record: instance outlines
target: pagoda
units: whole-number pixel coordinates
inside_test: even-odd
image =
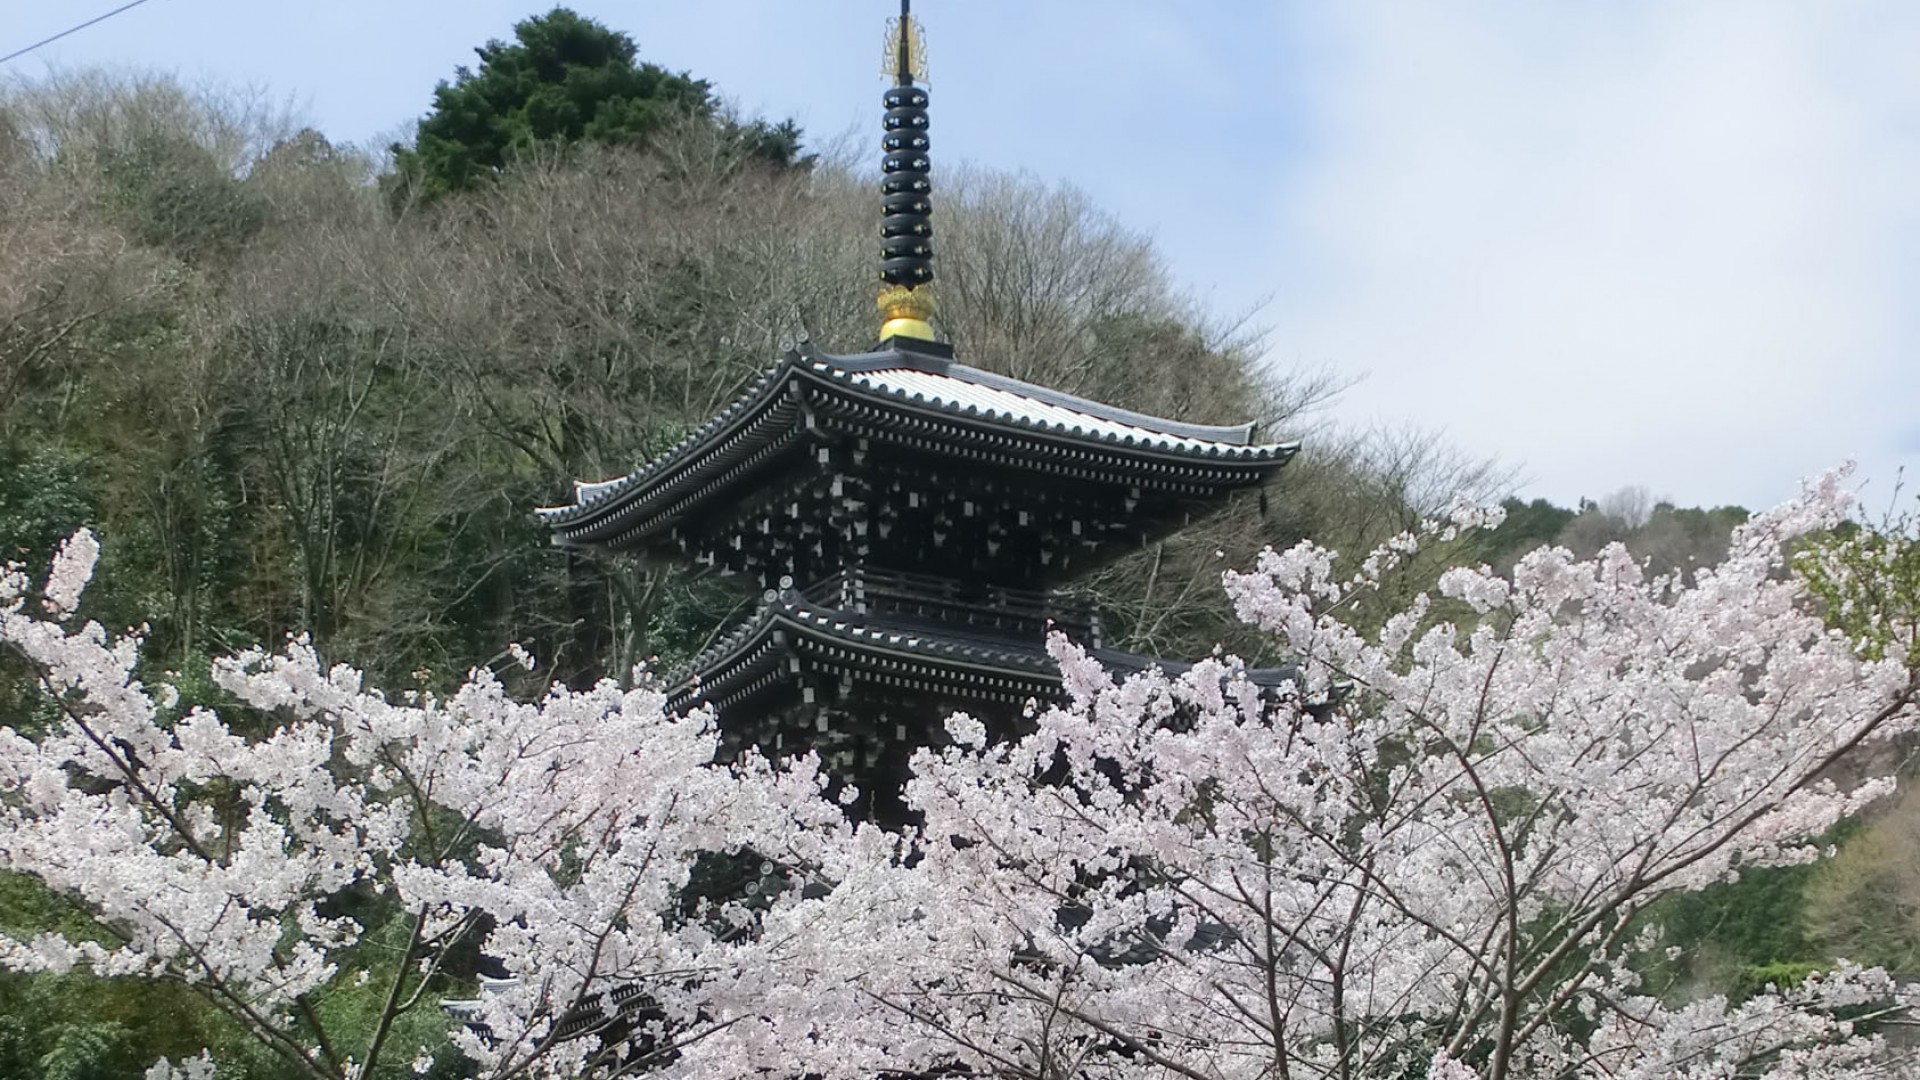
[[[761,594],[760,609],[669,681],[672,708],[712,707],[726,745],[757,745],[774,756],[810,748],[871,796],[864,812],[892,818],[911,750],[944,739],[943,718],[965,710],[1001,736],[1016,731],[1030,704],[1062,698],[1061,675],[1044,648],[1048,629],[1064,631],[1114,670],[1185,667],[1104,647],[1098,615],[1056,592],[1077,576],[1178,530],[1241,490],[1260,487],[1296,452],[1296,445],[1256,442],[1254,424],[1210,427],[1143,415],[967,366],[935,338],[927,96],[921,35],[903,0],[901,17],[888,28],[891,84],[885,93],[879,345],[868,351],[836,356],[803,342],[789,348],[732,405],[643,468],[614,480],[576,484],[571,504],[538,511],[557,545],[716,568]]]

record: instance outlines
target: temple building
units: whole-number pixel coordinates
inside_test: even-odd
[[[778,754],[809,747],[880,800],[868,807],[885,818],[912,748],[939,739],[944,716],[963,709],[1002,735],[1015,730],[1029,703],[1061,698],[1060,674],[1043,647],[1049,627],[1065,631],[1116,670],[1182,666],[1103,647],[1098,613],[1069,602],[1057,591],[1076,576],[1151,543],[1269,480],[1295,452],[1295,445],[1256,442],[1254,425],[1203,426],[1143,415],[967,366],[936,338],[927,103],[919,33],[904,7],[889,33],[893,85],[886,90],[879,344],[868,351],[835,356],[804,342],[789,349],[729,407],[661,456],[626,477],[576,485],[571,504],[539,511],[556,544],[720,569],[761,595],[761,608],[670,680],[674,708],[713,707],[725,740]]]

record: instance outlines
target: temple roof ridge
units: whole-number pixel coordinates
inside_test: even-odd
[[[1206,425],[1174,420],[1134,411],[960,363],[915,341],[894,339],[878,350],[863,354],[837,355],[808,351],[804,344],[792,352],[817,366],[858,374],[876,374],[887,371],[915,371],[1007,393],[1116,424],[1130,426],[1161,436],[1250,447],[1258,423],[1251,421],[1234,425]]]

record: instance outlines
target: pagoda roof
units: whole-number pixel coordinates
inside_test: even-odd
[[[804,654],[838,666],[858,668],[898,683],[939,683],[960,695],[1020,702],[1032,697],[1051,698],[1061,694],[1061,671],[1041,640],[1026,642],[1002,636],[971,635],[944,627],[855,613],[814,603],[790,589],[763,606],[758,613],[697,656],[669,685],[669,704],[676,709],[706,703],[722,709],[792,677],[791,657]],[[1161,660],[1117,649],[1093,647],[1086,652],[1115,674],[1126,675],[1156,667],[1171,678],[1186,672],[1193,664]],[[1248,680],[1268,691],[1298,679],[1295,667],[1246,669]]]
[[[604,525],[624,534],[639,520],[667,517],[690,496],[727,483],[814,425],[814,408],[825,401],[865,416],[903,415],[938,421],[943,428],[975,438],[1012,437],[1067,449],[1095,450],[1158,471],[1170,464],[1192,467],[1222,466],[1227,473],[1266,472],[1282,464],[1298,450],[1297,443],[1255,443],[1256,424],[1221,426],[1184,423],[1122,409],[957,363],[944,346],[895,337],[874,351],[845,357],[818,352],[807,342],[790,349],[725,410],[638,471],[602,482],[576,482],[573,503],[535,511],[561,542],[602,542]]]

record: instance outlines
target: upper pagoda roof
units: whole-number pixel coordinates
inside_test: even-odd
[[[956,363],[942,345],[895,337],[874,351],[845,357],[817,352],[808,342],[792,348],[725,410],[637,472],[605,481],[576,483],[573,504],[536,510],[560,542],[604,542],[603,525],[624,533],[709,487],[731,482],[744,466],[813,425],[813,410],[824,402],[875,416],[912,414],[969,437],[1009,437],[1069,449],[1079,448],[1157,468],[1172,465],[1267,473],[1297,452],[1297,443],[1255,443],[1255,424],[1223,426],[1191,424],[1138,413]]]

